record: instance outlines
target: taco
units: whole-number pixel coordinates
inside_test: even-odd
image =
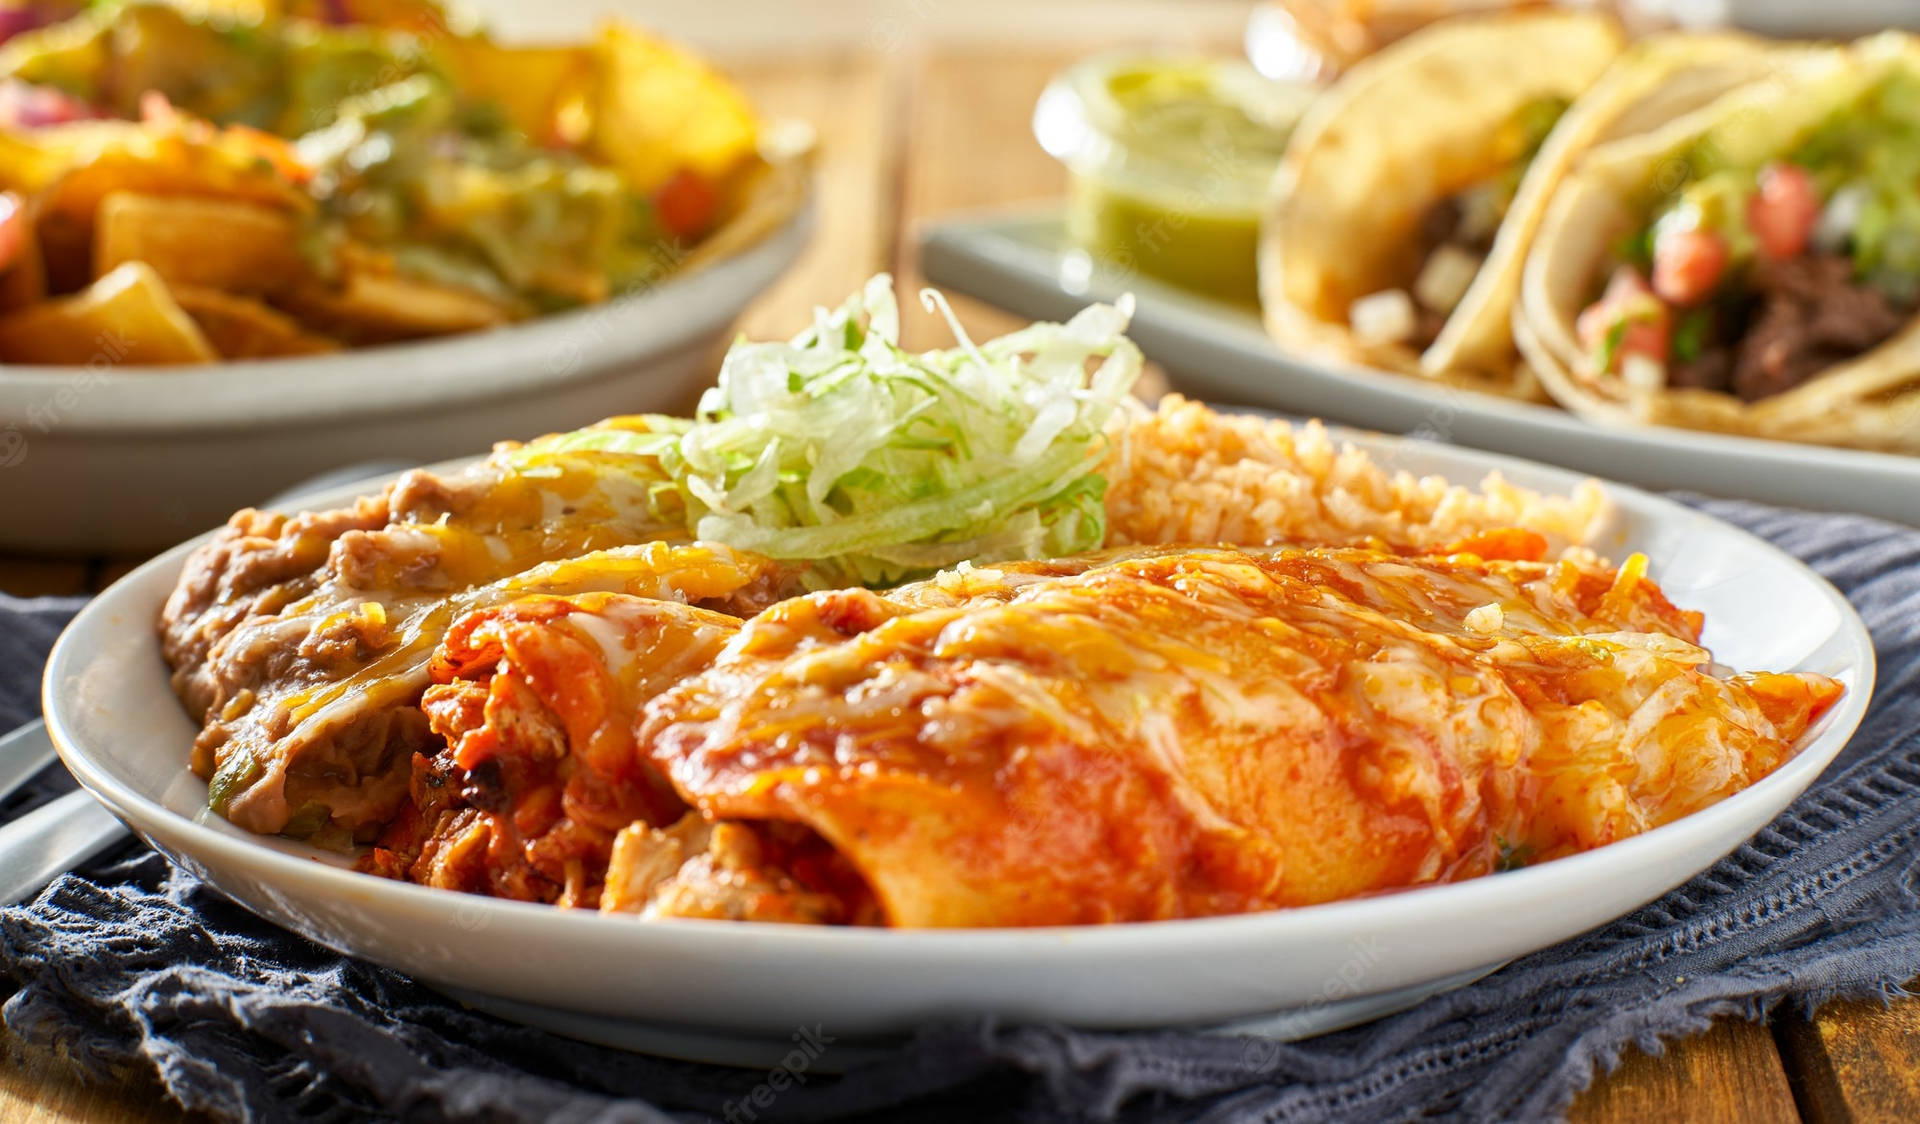
[[[1295,135],[1278,175],[1261,249],[1262,304],[1270,332],[1283,343],[1350,361],[1519,397],[1541,397],[1537,385],[1517,356],[1509,327],[1524,253],[1556,183],[1575,158],[1592,146],[1657,126],[1759,76],[1768,53],[1762,42],[1735,34],[1654,36],[1624,52],[1618,26],[1591,12],[1546,12],[1454,21],[1413,35],[1352,70],[1311,110]]]
[[[1557,190],[1524,269],[1515,336],[1556,401],[1595,420],[1671,425],[1792,440],[1920,452],[1920,40],[1892,33],[1847,46],[1807,50],[1779,58],[1769,74],[1654,132],[1595,149]]]

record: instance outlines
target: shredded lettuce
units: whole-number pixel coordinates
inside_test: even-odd
[[[955,348],[912,354],[899,346],[899,317],[890,277],[882,274],[836,310],[817,309],[813,326],[788,343],[736,341],[692,421],[652,417],[625,419],[536,441],[514,454],[516,464],[532,473],[545,457],[590,455],[606,469],[648,477],[656,516],[703,538],[782,559],[810,562],[805,580],[816,586],[895,584],[965,560],[980,562],[1061,555],[1098,547],[1105,539],[1104,480],[1098,473],[1108,420],[1130,392],[1143,360],[1125,336],[1132,302],[1089,306],[1065,324],[1041,323],[984,344],[971,342],[938,292],[923,291],[923,304],[946,317],[959,343]]]

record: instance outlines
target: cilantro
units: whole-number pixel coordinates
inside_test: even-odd
[[[1514,844],[1497,835],[1495,841],[1498,853],[1496,863],[1496,872],[1509,872],[1523,868],[1531,862],[1534,852],[1532,846],[1524,843]]]
[[[1611,325],[1604,338],[1597,357],[1599,370],[1603,372],[1612,369],[1625,338],[1628,322],[1624,317]]]
[[[1615,258],[1622,263],[1629,264],[1644,272],[1651,268],[1652,258],[1653,226],[1650,224],[1643,229],[1622,236],[1615,244],[1613,248]]]
[[[1673,338],[1673,356],[1679,362],[1689,362],[1698,358],[1704,350],[1713,326],[1713,318],[1709,309],[1697,308],[1690,311],[1680,320]]]

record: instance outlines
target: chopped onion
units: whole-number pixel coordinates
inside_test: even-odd
[[[1473,283],[1482,263],[1479,257],[1455,245],[1443,243],[1429,256],[1413,286],[1412,295],[1422,307],[1441,314],[1450,314],[1459,303]]]
[[[1859,222],[1868,194],[1866,184],[1851,183],[1836,190],[1821,212],[1813,233],[1813,243],[1818,250],[1831,253],[1844,252]]]
[[[1399,343],[1412,339],[1417,329],[1417,308],[1406,290],[1392,289],[1371,294],[1354,301],[1349,310],[1349,323],[1355,337],[1364,343]]]
[[[1497,182],[1487,182],[1465,191],[1455,198],[1459,209],[1459,220],[1453,233],[1454,239],[1471,244],[1492,241],[1504,219],[1508,203],[1505,191]]]
[[[1667,380],[1665,366],[1659,361],[1643,354],[1627,354],[1621,361],[1620,377],[1630,390],[1641,392],[1655,391],[1664,388]]]
[[[1468,630],[1483,635],[1497,634],[1504,626],[1504,611],[1498,603],[1487,603],[1469,611],[1463,619],[1463,623]]]

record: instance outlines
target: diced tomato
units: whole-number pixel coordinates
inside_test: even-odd
[[[1537,532],[1510,527],[1483,531],[1455,541],[1429,553],[1441,555],[1471,554],[1485,560],[1538,562],[1547,557],[1549,542]]]
[[[4,43],[13,36],[33,30],[42,24],[40,13],[25,7],[0,7],[0,43]]]
[[[35,85],[15,80],[0,80],[0,128],[36,128],[92,118],[98,116],[91,107],[81,100],[53,87]]]
[[[1650,293],[1636,270],[1629,266],[1621,266],[1615,271],[1601,297],[1581,312],[1576,322],[1576,332],[1582,347],[1590,351],[1599,349],[1615,324],[1621,320],[1623,308],[1628,298]]]
[[[1696,228],[1662,233],[1656,236],[1653,248],[1652,288],[1663,300],[1684,307],[1699,303],[1709,297],[1725,273],[1729,258],[1729,249],[1725,239],[1716,233]]]
[[[178,130],[189,140],[198,143],[210,143],[219,135],[235,148],[270,165],[276,174],[293,183],[304,183],[313,177],[313,169],[301,160],[295,145],[286,139],[246,125],[231,125],[217,131],[210,122],[183,113],[160,91],[148,90],[139,98],[140,116],[143,123],[163,128]]]
[[[138,102],[140,120],[145,124],[168,125],[176,123],[180,117],[178,110],[173,106],[164,92],[154,89],[148,89],[141,94]]]
[[[1625,356],[1637,354],[1665,365],[1669,357],[1672,331],[1672,313],[1633,268],[1623,266],[1614,274],[1601,298],[1581,313],[1575,325],[1582,346],[1607,370],[1617,370]]]
[[[1747,222],[1758,243],[1760,254],[1773,259],[1792,258],[1804,253],[1820,215],[1821,201],[1809,174],[1797,165],[1776,162],[1762,169],[1758,182],[1758,189],[1747,205]]]
[[[661,222],[668,232],[678,238],[692,238],[705,232],[713,220],[718,208],[718,197],[714,185],[704,177],[688,169],[680,169],[655,192],[654,201]]]
[[[25,242],[26,217],[19,197],[11,193],[0,192],[0,273],[4,273],[14,265],[21,255]]]
[[[1670,349],[1671,317],[1663,307],[1657,313],[1635,317],[1627,321],[1621,341],[1615,355],[1615,368],[1628,356],[1643,356],[1663,364],[1667,361]]]

